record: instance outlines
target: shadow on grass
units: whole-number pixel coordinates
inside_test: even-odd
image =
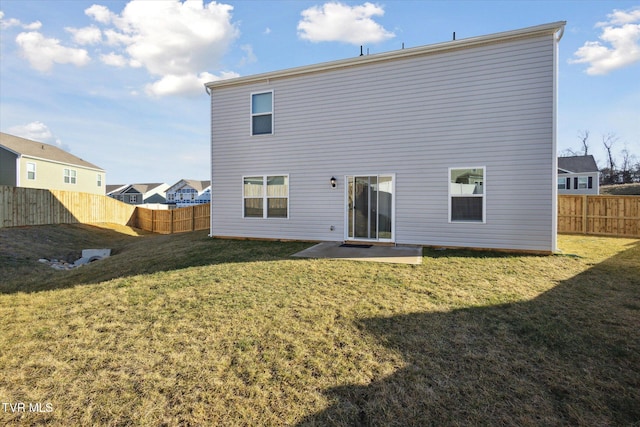
[[[204,231],[168,235],[146,234],[137,236],[89,225],[64,225],[54,226],[26,227],[0,230],[0,294],[23,292],[29,293],[99,283],[113,279],[152,274],[215,264],[288,259],[290,255],[313,244],[301,242],[291,243],[213,239]],[[89,248],[112,248],[112,257],[68,271],[57,271],[46,265],[38,262],[39,258],[56,258],[73,262],[80,257],[81,250]]]
[[[385,318],[368,318],[357,324],[362,330],[375,336],[386,346],[402,354],[406,364],[389,377],[376,379],[367,385],[347,385],[326,390],[332,405],[324,411],[307,417],[298,425],[393,426],[465,425],[640,425],[640,244],[634,244],[627,250],[558,285],[551,290],[530,301],[494,306],[462,309],[444,313],[421,313]]]

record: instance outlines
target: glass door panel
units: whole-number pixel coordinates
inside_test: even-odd
[[[380,176],[378,182],[377,190],[378,206],[378,238],[383,239],[392,239],[392,223],[393,211],[392,209],[393,193],[392,177],[388,176]]]
[[[347,238],[352,239],[369,240],[392,239],[392,220],[393,213],[392,198],[393,178],[389,176],[375,176],[347,176]]]
[[[354,194],[354,237],[356,238],[369,239],[369,220],[370,222],[369,213],[369,177],[355,177]]]

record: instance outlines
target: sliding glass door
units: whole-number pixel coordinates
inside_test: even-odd
[[[347,186],[346,205],[347,239],[354,240],[370,240],[393,241],[393,175],[369,175],[367,176],[346,176]]]

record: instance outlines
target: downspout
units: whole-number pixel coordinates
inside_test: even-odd
[[[558,201],[557,178],[557,138],[558,92],[559,52],[559,43],[563,36],[564,32],[564,26],[563,24],[555,35],[554,33],[553,66],[553,104],[552,143],[552,153],[553,157],[552,164],[552,222],[552,253],[558,253],[557,239],[558,217]]]
[[[205,83],[205,90],[210,99],[209,107],[210,117],[210,136],[209,140],[210,148],[210,184],[211,188],[210,193],[210,229],[208,237],[213,237],[213,188],[213,170],[212,166],[213,146],[212,140],[213,134],[213,120],[211,116],[212,110],[212,92],[209,87]]]
[[[15,186],[18,187],[20,187],[21,182],[20,181],[21,175],[20,177],[21,169],[21,162],[22,156],[20,153],[16,158],[16,182]]]

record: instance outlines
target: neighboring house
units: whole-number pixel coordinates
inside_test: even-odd
[[[106,194],[107,196],[111,196],[116,193],[128,186],[127,185],[121,184],[114,185],[110,184],[109,184],[107,185],[106,186]]]
[[[196,204],[201,204],[210,203],[211,199],[211,188],[210,181],[205,181],[186,179],[182,179],[166,190],[166,200],[167,204],[174,205],[178,208],[192,206]]]
[[[557,22],[524,29],[261,74],[212,82],[205,85],[211,97],[212,173],[211,236],[222,237],[368,242],[556,252],[557,204],[556,172],[556,139],[558,44],[566,22]]]
[[[165,192],[169,186],[164,183],[144,183],[142,184],[136,184],[124,185],[116,188],[107,194],[108,196],[123,202],[136,205],[166,203]]]
[[[600,173],[594,158],[591,154],[584,156],[558,157],[558,171],[557,182],[558,194],[591,194],[595,195],[599,194],[599,185]]]
[[[34,141],[4,133],[0,133],[0,185],[7,185],[19,187],[82,192],[105,195],[106,170],[75,156],[55,146]]]

